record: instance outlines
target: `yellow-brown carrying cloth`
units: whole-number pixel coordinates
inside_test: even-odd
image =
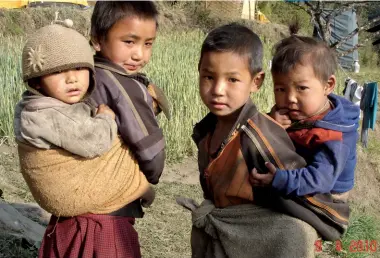
[[[121,139],[117,138],[110,150],[101,156],[91,159],[86,159],[68,152],[62,149],[51,149],[47,150],[39,149],[29,145],[18,142],[18,148],[21,170],[22,174],[30,189],[37,203],[45,210],[57,216],[74,216],[88,213],[99,214],[106,214],[114,211],[137,199],[143,195],[150,186],[145,177],[139,169],[139,167],[130,150],[123,144]]]
[[[153,100],[153,108],[155,115],[158,115],[162,110],[169,121],[171,117],[170,110],[169,102],[162,90],[154,84],[150,84],[146,87],[148,92],[151,96]]]

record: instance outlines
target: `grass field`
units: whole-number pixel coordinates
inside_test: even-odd
[[[201,45],[205,36],[201,31],[195,31],[179,32],[168,34],[161,34],[158,38],[154,46],[154,51],[151,62],[146,68],[146,71],[149,76],[158,86],[162,88],[171,102],[172,108],[172,120],[168,121],[160,115],[160,123],[164,131],[168,147],[167,151],[168,163],[179,162],[182,158],[193,154],[194,150],[194,146],[190,137],[193,125],[207,112],[201,101],[198,92],[198,75],[197,68]],[[13,119],[14,107],[25,88],[21,79],[21,52],[24,40],[19,37],[14,38],[0,38],[0,85],[3,85],[0,93],[0,140],[5,141],[12,141],[13,137]],[[264,56],[264,68],[267,74],[264,84],[256,94],[252,96],[255,104],[263,111],[269,111],[273,103],[273,98],[271,80],[270,74],[266,67],[270,59],[271,45],[266,45]],[[341,91],[344,79],[339,76],[337,91]]]
[[[190,137],[193,125],[204,115],[206,111],[201,102],[198,92],[198,80],[197,69],[200,47],[204,38],[204,34],[199,31],[192,31],[188,32],[180,32],[164,35],[160,35],[154,47],[154,52],[151,63],[146,67],[146,71],[151,79],[160,87],[163,89],[171,103],[173,109],[172,116],[172,120],[169,122],[165,119],[160,118],[160,122],[163,128],[168,145],[168,161],[173,162],[177,161],[184,157],[192,154],[194,150]],[[21,94],[25,89],[20,78],[21,72],[20,68],[21,52],[23,40],[20,38],[4,38],[0,40],[0,84],[5,86],[0,92],[0,98],[3,100],[0,105],[0,137],[11,140],[13,135],[13,130],[12,123],[14,106],[20,98]],[[256,103],[262,110],[267,110],[271,107],[273,100],[271,92],[270,80],[269,75],[261,90],[253,97]],[[266,48],[264,61],[265,65],[269,59],[269,48]]]
[[[160,35],[154,47],[154,52],[151,63],[146,67],[146,71],[149,76],[157,85],[163,89],[172,105],[172,121],[167,121],[161,114],[160,123],[163,128],[168,146],[167,151],[168,163],[174,163],[179,162],[185,157],[193,155],[195,149],[190,137],[193,126],[206,112],[198,93],[198,82],[197,67],[200,47],[205,35],[199,31],[188,31]],[[144,257],[190,257],[189,235],[191,227],[189,213],[174,203],[175,196],[182,195],[195,198],[200,200],[201,194],[199,186],[176,183],[162,183],[157,186],[157,199],[152,208],[147,211],[145,219],[138,221],[137,228],[140,233],[142,249]],[[0,45],[0,117],[0,139],[4,142],[13,143],[13,110],[15,105],[24,89],[21,79],[21,50],[23,43],[23,38],[0,38]],[[366,257],[364,253],[351,253],[347,251],[352,240],[366,239],[370,240],[377,239],[380,246],[379,223],[370,213],[363,213],[358,200],[354,205],[350,229],[343,240],[343,246],[346,252],[335,253],[332,243],[325,243],[325,247],[330,250],[330,257],[346,257],[351,258]],[[20,248],[20,243],[11,239],[4,240],[0,238],[0,257],[31,257],[35,254],[35,250],[27,250]],[[273,98],[270,74],[268,70],[264,85],[256,95],[252,96],[254,101],[262,111],[268,111],[273,104]],[[21,185],[14,192],[17,197],[16,201],[32,201],[31,197],[19,174],[11,185]],[[3,156],[0,163],[5,172],[12,176],[18,172],[17,159],[13,156],[7,157]],[[366,69],[360,74],[351,76],[361,81],[380,79],[379,73],[371,69]],[[380,141],[373,139],[369,148],[372,152],[372,159],[380,159]],[[337,93],[341,93],[346,75],[339,71]],[[271,45],[265,45],[264,70],[270,58]],[[376,168],[379,172],[380,163]]]

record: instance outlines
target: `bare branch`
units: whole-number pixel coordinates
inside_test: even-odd
[[[346,3],[343,3],[339,1],[330,1],[316,0],[314,1],[306,1],[302,3],[287,2],[300,9],[301,9],[310,15],[311,20],[318,29],[321,37],[325,42],[329,42],[332,34],[331,28],[331,24],[334,18],[344,12],[358,6],[364,6],[372,1],[354,1]],[[367,24],[351,32],[351,33],[342,39],[332,44],[331,47],[336,49],[342,45],[345,42],[350,39],[360,31],[368,27],[379,20],[374,20]],[[323,16],[323,11],[325,6],[331,6],[333,10],[327,16]]]
[[[345,4],[343,5],[339,8],[334,9],[331,13],[326,16],[326,20],[328,21],[338,16],[344,12],[349,10],[357,6],[360,6],[365,4],[359,3],[348,3],[350,4]]]
[[[327,32],[326,28],[323,27],[322,21],[322,17],[320,12],[316,12],[315,14],[314,12],[314,19],[320,29],[322,39],[327,42],[326,39],[326,30]]]
[[[307,1],[306,3],[305,1],[305,5],[307,5],[311,10],[315,12],[316,7],[314,7],[311,3]]]
[[[331,24],[333,20],[336,16],[338,16],[344,12],[353,8],[357,6],[360,6],[364,4],[362,3],[358,3],[354,2],[354,3],[345,4],[340,7],[341,8],[336,8],[325,17],[326,24],[325,31],[326,31],[325,36],[325,41],[328,42],[331,36]]]
[[[352,48],[346,51],[338,53],[338,56],[341,57],[345,56],[353,52],[359,48],[365,46],[362,44],[358,44],[356,45]]]
[[[367,37],[363,40],[361,40],[361,41],[366,43],[371,40],[373,40],[373,38],[371,38],[379,35],[380,35],[380,31],[376,31],[378,32],[371,34],[372,37],[370,38],[371,37]]]
[[[316,9],[320,10],[321,8],[320,9],[321,4],[321,1],[318,1],[317,4]]]
[[[325,2],[321,0],[319,2],[318,9],[319,9],[321,14],[322,14],[325,4]]]
[[[359,26],[358,28],[357,28],[346,36],[346,37],[343,38],[338,41],[334,42],[331,46],[330,44],[330,48],[336,48],[336,49],[338,48],[345,42],[353,37],[359,32],[360,28]]]
[[[373,26],[373,25],[379,21],[380,21],[380,16],[371,20],[367,23],[362,26],[361,28],[366,29],[368,29]]]
[[[377,17],[364,25],[355,29],[355,30],[350,33],[345,37],[338,41],[334,43],[329,47],[333,48],[338,48],[345,42],[353,37],[360,31],[367,29],[377,22],[380,21],[380,17]]]
[[[330,27],[332,20],[333,19],[328,19],[326,23],[326,26],[325,30],[326,28],[325,38],[326,40],[324,41],[329,42],[331,35],[331,25]]]

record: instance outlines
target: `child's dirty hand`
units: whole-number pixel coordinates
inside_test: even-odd
[[[149,188],[145,194],[141,197],[141,205],[145,208],[147,208],[151,206],[155,198],[155,190],[151,187],[149,187]]]
[[[250,184],[251,182],[252,186],[259,187],[266,187],[271,186],[273,180],[276,172],[276,168],[272,163],[266,162],[265,164],[269,171],[267,174],[259,174],[256,169],[256,168],[253,169],[249,176]]]
[[[287,116],[288,110],[289,109],[277,109],[276,106],[274,106],[271,111],[270,114],[270,116],[280,124],[281,124],[284,129],[287,129],[291,124],[292,123],[288,115]]]
[[[97,114],[106,114],[110,115],[114,120],[115,118],[115,114],[108,106],[104,104],[100,104],[97,110]]]

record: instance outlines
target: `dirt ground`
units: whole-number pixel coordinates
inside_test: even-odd
[[[192,157],[191,157],[182,161],[181,163],[170,166],[166,166],[161,178],[162,181],[167,182],[176,182],[184,184],[196,185],[199,184],[199,175],[197,163],[196,158]]]

